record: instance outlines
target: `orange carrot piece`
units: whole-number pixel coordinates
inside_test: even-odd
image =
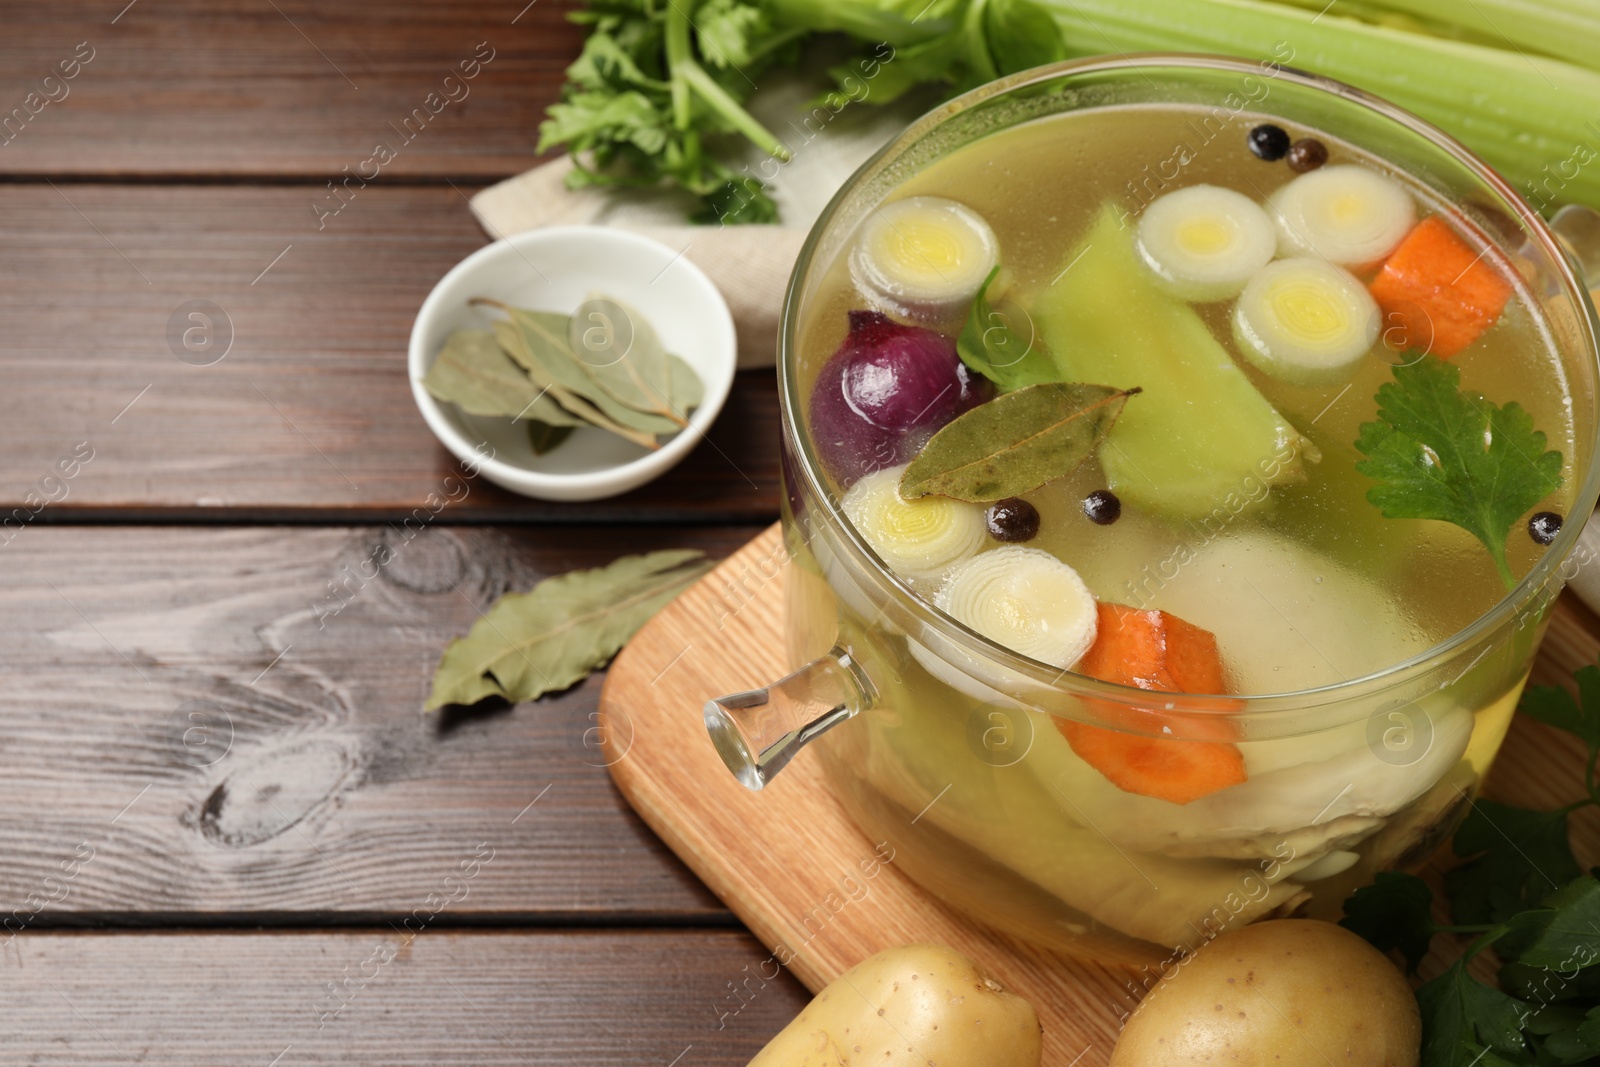
[[[1369,287],[1381,310],[1385,342],[1392,348],[1422,350],[1445,359],[1472,344],[1499,317],[1513,290],[1504,276],[1483,256],[1462,241],[1439,216],[1434,215],[1417,224],[1386,261]]]
[[[1121,790],[1182,805],[1247,780],[1243,755],[1236,746],[1228,743],[1145,737],[1082,724],[1057,721],[1072,748],[1083,759]]]
[[[1057,726],[1077,754],[1123,791],[1183,804],[1247,780],[1242,752],[1230,741],[1235,735],[1232,722],[1221,716],[1204,722],[1207,741],[1155,736],[1167,729],[1159,712],[1095,701],[1110,717],[1136,733],[1056,719]],[[1075,669],[1092,677],[1154,691],[1218,693],[1223,689],[1222,665],[1213,634],[1167,613],[1102,602],[1097,605],[1097,638]]]
[[[1097,638],[1076,669],[1093,677],[1149,690],[1220,693],[1224,685],[1220,657],[1214,635],[1169,613],[1104,602],[1097,603]]]

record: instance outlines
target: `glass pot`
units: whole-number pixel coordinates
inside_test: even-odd
[[[1252,920],[1291,913],[1336,918],[1345,897],[1379,870],[1419,864],[1460,824],[1505,735],[1582,524],[1571,520],[1515,590],[1450,640],[1376,674],[1301,692],[1229,698],[1240,747],[1253,771],[1249,781],[1183,805],[1120,791],[1074,754],[1055,725],[1059,718],[1163,738],[1210,740],[1217,699],[1135,689],[1067,673],[1012,653],[932,608],[890,571],[844,519],[808,437],[796,350],[799,328],[830,265],[846,251],[859,222],[907,178],[949,152],[996,132],[1044,116],[1084,109],[1176,102],[1240,111],[1242,99],[1293,125],[1333,131],[1430,187],[1518,265],[1546,313],[1573,397],[1575,516],[1588,516],[1600,491],[1595,463],[1597,354],[1594,308],[1556,237],[1503,179],[1447,135],[1392,106],[1338,83],[1268,64],[1185,55],[1148,55],[1072,62],[1018,74],[957,98],[917,121],[855,174],[819,218],[800,256],[786,297],[779,363],[787,501],[782,524],[790,555],[786,635],[796,672],[767,688],[713,700],[705,708],[706,725],[723,760],[744,785],[757,790],[813,739],[836,795],[872,840],[892,843],[897,863],[935,895],[981,921],[1053,950],[1109,961],[1145,963]]]

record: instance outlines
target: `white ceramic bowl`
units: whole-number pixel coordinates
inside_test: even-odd
[[[734,378],[736,351],[734,324],[724,299],[703,272],[676,250],[637,234],[612,228],[575,226],[544,228],[497,241],[463,259],[438,282],[419,310],[409,341],[408,368],[414,399],[430,429],[451,453],[498,485],[527,496],[564,501],[594,500],[627,492],[664,473],[682,459],[703,438],[723,406]],[[473,297],[489,297],[513,306],[570,313],[594,292],[602,292],[640,310],[669,350],[693,365],[705,385],[703,403],[689,415],[689,426],[652,451],[593,427],[580,427],[558,447],[543,455],[533,453],[524,426],[509,419],[467,415],[433,398],[421,382],[449,333],[460,328],[488,328],[500,313],[468,304]]]

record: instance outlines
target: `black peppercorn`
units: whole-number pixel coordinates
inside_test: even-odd
[[[1529,520],[1528,525],[1529,534],[1534,541],[1542,546],[1551,544],[1559,532],[1563,524],[1562,516],[1554,512],[1545,511],[1534,514]]]
[[[1248,134],[1247,142],[1251,152],[1264,161],[1273,162],[1283,158],[1290,148],[1290,139],[1288,133],[1280,127],[1272,124],[1265,124],[1254,127]]]
[[[1010,543],[1027,542],[1035,537],[1040,527],[1040,517],[1036,508],[1024,499],[1014,497],[1001,500],[990,506],[985,516],[988,531],[995,540]]]
[[[1099,525],[1109,525],[1117,521],[1121,513],[1121,504],[1119,498],[1109,490],[1096,490],[1083,499],[1083,509],[1086,516],[1093,522]]]

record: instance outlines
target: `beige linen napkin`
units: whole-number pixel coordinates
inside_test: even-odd
[[[674,190],[567,189],[563,182],[573,163],[565,156],[484,190],[471,199],[471,208],[488,235],[497,238],[552,225],[612,225],[640,232],[678,250],[706,273],[727,301],[736,326],[740,368],[772,366],[775,362],[778,327],[785,288],[807,231],[839,187],[865,160],[927,108],[931,98],[920,94],[885,107],[851,102],[836,113],[813,103],[825,83],[815,75],[774,76],[751,101],[750,111],[790,149],[794,158],[768,180],[769,190],[779,207],[781,225],[697,226],[686,222],[694,201]],[[768,178],[774,165],[753,148],[734,168],[747,164],[752,175]]]

